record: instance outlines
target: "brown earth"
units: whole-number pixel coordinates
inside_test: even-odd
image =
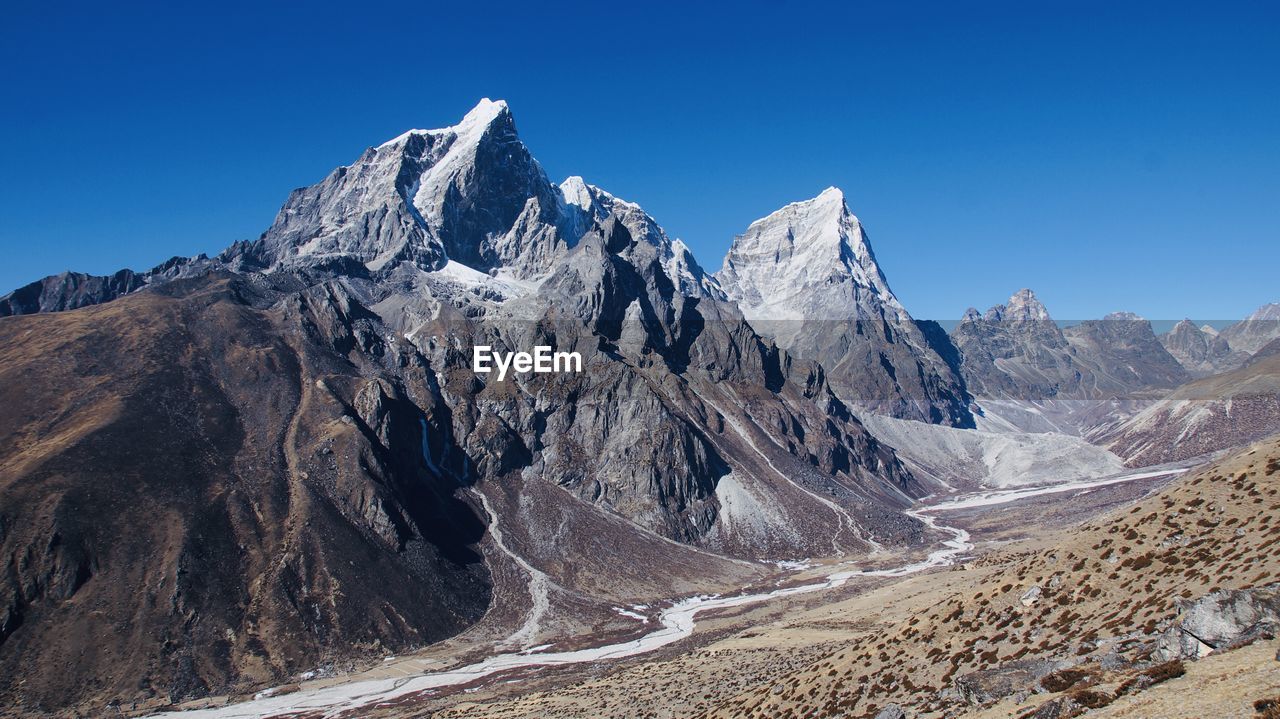
[[[479,515],[422,467],[417,416],[391,386],[374,384],[315,328],[322,318],[303,302],[255,308],[252,288],[238,278],[173,283],[173,294],[141,293],[75,312],[0,318],[0,702],[9,714],[97,715],[110,697],[127,709],[255,685],[306,670],[348,668],[353,661],[437,642],[476,622],[488,606],[491,580],[475,544],[485,529]]]
[[[1125,422],[1100,440],[1131,466],[1143,466],[1181,460],[1241,446],[1280,431],[1280,343],[1275,348],[1260,353],[1239,369],[1187,383]]]
[[[1131,483],[1074,494],[1042,496],[1019,507],[1000,507],[950,522],[973,527],[979,539],[979,557],[961,567],[897,580],[863,580],[839,589],[700,619],[697,631],[687,642],[645,658],[523,677],[516,683],[469,688],[465,695],[440,696],[413,707],[388,708],[370,716],[508,719],[544,717],[618,718],[629,717],[872,717],[891,702],[905,707],[909,717],[1020,717],[1065,694],[1109,705],[1090,716],[1157,717],[1205,716],[1210,707],[1236,712],[1257,699],[1280,694],[1280,662],[1275,662],[1276,642],[1264,642],[1185,664],[1185,676],[1166,676],[1149,654],[1154,640],[1178,616],[1179,604],[1212,591],[1274,583],[1280,574],[1280,439],[1274,437],[1166,484]],[[1025,694],[975,706],[955,692],[957,681],[981,670],[1002,670],[1019,661],[1054,661],[1087,674],[1088,680],[1053,693],[1038,688],[1034,679],[1024,679]],[[1019,599],[1032,587],[1041,587],[1041,598],[1025,607]],[[1151,673],[1162,679],[1142,689],[1138,676]],[[1042,533],[1023,521],[1034,518],[1052,528]],[[1183,697],[1193,686],[1199,693],[1192,702]]]

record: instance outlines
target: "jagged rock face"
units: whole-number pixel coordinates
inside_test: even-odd
[[[124,269],[110,276],[96,276],[75,272],[67,272],[49,276],[18,289],[0,299],[0,317],[45,312],[62,311],[104,303],[153,284],[158,284],[206,271],[211,267],[210,261],[204,255],[191,258],[175,257],[147,271],[140,272]]]
[[[1174,627],[1170,628],[1158,641],[1154,654],[1157,659],[1163,661],[1174,659],[1198,659],[1213,651],[1226,650],[1255,640],[1274,637],[1280,630],[1280,583],[1245,589],[1215,591],[1189,604]]]
[[[516,134],[513,118],[505,103],[484,100],[457,125],[437,130],[414,130],[365,152],[355,164],[337,169],[320,184],[293,192],[256,250],[261,262],[268,267],[308,265],[338,257],[355,259],[375,272],[404,261],[428,270],[440,269],[449,258],[484,273],[502,266],[523,277],[544,268],[567,245],[557,231],[558,198],[551,183]]]
[[[0,316],[27,314],[45,311],[59,311],[97,304],[136,290],[146,285],[145,279],[137,273],[126,269],[107,277],[86,275],[82,273],[68,272],[50,276],[22,287],[0,300]]]
[[[890,449],[875,440],[831,389],[822,366],[795,358],[758,334],[688,253],[639,208],[574,179],[552,186],[518,141],[505,106],[484,102],[457,127],[405,134],[292,197],[259,242],[235,244],[216,259],[195,258],[138,292],[127,282],[88,298],[118,301],[76,311],[0,320],[5,395],[0,417],[0,539],[7,556],[27,558],[0,574],[0,694],[55,708],[103,697],[167,696],[176,699],[281,680],[326,658],[342,661],[438,640],[476,622],[496,593],[493,588],[517,553],[580,601],[621,596],[614,578],[662,592],[653,575],[677,578],[704,571],[743,577],[742,565],[723,556],[775,559],[866,551],[872,543],[920,544],[923,525],[900,511],[925,492]],[[481,377],[471,369],[471,347],[479,343],[507,352],[545,345],[582,354],[583,373]],[[74,686],[56,669],[75,661],[99,674],[101,682]],[[85,634],[122,637],[90,658],[75,655]],[[648,568],[674,557],[691,567],[638,572],[630,564],[643,554]],[[74,293],[58,289],[34,310],[65,309]],[[608,526],[609,546],[566,540]],[[515,518],[501,547],[492,529]]]
[[[680,240],[671,240],[657,222],[637,205],[618,198],[596,186],[587,184],[581,177],[571,176],[559,185],[564,208],[560,224],[564,233],[569,237],[578,238],[613,217],[625,227],[633,239],[658,249],[666,275],[675,285],[680,294],[692,297],[707,297],[721,299],[725,297],[715,280],[702,269],[687,246]]]
[[[1219,335],[1228,342],[1232,350],[1253,354],[1273,340],[1280,337],[1280,303],[1273,303],[1261,306],[1247,318],[1224,329]]]
[[[1217,334],[1210,334],[1186,318],[1176,324],[1173,329],[1158,338],[1166,350],[1194,377],[1201,377],[1231,370],[1241,365],[1248,357],[1243,353],[1233,352],[1227,340]]]
[[[986,398],[1019,400],[1131,398],[1145,391],[1173,388],[1190,379],[1186,371],[1162,346],[1146,320],[1130,313],[1115,313],[1101,320],[1090,320],[1062,330],[1031,291],[1024,289],[1013,295],[1007,305],[997,305],[981,315],[972,307],[950,335],[961,356],[961,371],[971,394],[980,400]]]
[[[684,296],[668,274],[662,247],[633,234],[619,217],[611,216],[584,237],[536,292],[474,321],[430,323],[412,332],[413,338],[449,336],[462,339],[454,347],[427,349],[449,365],[474,342],[510,349],[540,345],[579,352],[585,360],[583,374],[488,379],[477,389],[469,369],[458,367],[458,380],[466,385],[448,391],[458,428],[483,475],[523,474],[526,480],[550,481],[666,537],[735,554],[778,557],[828,549],[834,531],[850,549],[859,547],[865,524],[880,525],[886,508],[899,507],[923,491],[887,447],[878,444],[827,387],[820,368],[797,363],[755,334],[732,306],[710,298]],[[756,543],[719,525],[724,506],[717,493],[719,481],[729,475],[768,508],[753,518]],[[874,504],[877,519],[857,526],[813,497],[815,490],[850,505]]]
[[[1190,380],[1190,375],[1160,343],[1148,321],[1134,313],[1112,313],[1099,320],[1088,320],[1067,328],[1063,332],[1075,350],[1077,360],[1091,377],[1085,391],[1092,387],[1094,391],[1116,396],[1151,389],[1171,389]]]
[[[829,379],[840,394],[859,405],[899,416],[971,427],[964,386],[951,367],[891,291],[858,219],[849,211],[842,192],[831,187],[812,200],[792,204],[756,222],[735,240],[715,278],[728,297],[736,302],[752,326],[795,355],[820,362],[827,368]]]
[[[971,307],[950,335],[961,357],[961,372],[971,394],[978,398],[1042,399],[1079,392],[1081,376],[1075,365],[1072,349],[1064,334],[1032,291],[1024,288],[1013,295],[1007,304],[994,306],[982,314]]]

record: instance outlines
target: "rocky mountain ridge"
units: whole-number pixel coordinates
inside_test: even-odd
[[[404,651],[475,626],[520,648],[618,620],[612,606],[752,577],[768,561],[924,544],[931,530],[902,511],[925,491],[891,450],[873,437],[830,386],[823,366],[796,358],[758,334],[691,257],[639,208],[574,179],[553,186],[518,141],[506,105],[484,102],[457,127],[408,133],[291,196],[264,237],[218,256],[178,262],[164,274],[70,295],[57,283],[0,321],[6,351],[0,436],[8,453],[0,481],[0,550],[21,560],[0,576],[2,695],[28,712],[99,711],[108,698],[155,704],[276,681],[330,662],[355,662],[381,651]],[[581,353],[585,372],[482,379],[469,367],[475,343],[507,350],[543,345]],[[76,651],[80,630],[122,636],[118,648],[80,659],[75,677],[50,670]],[[130,451],[129,431],[164,434],[154,449],[188,462],[179,466]],[[61,495],[79,509],[50,521],[48,501]],[[121,543],[129,523],[150,524],[155,531]],[[373,598],[365,590],[386,585],[399,589]],[[48,362],[64,370],[38,381]]]
[[[1113,313],[1100,320],[1089,320],[1061,328],[1030,289],[1023,289],[1013,295],[1007,304],[995,306],[981,314],[971,307],[950,335],[961,357],[961,370],[974,397],[1019,400],[1076,399],[1085,400],[1131,398],[1146,390],[1170,390],[1191,377],[1157,339],[1148,321],[1132,313]]]
[[[1205,328],[1198,327],[1188,319],[1182,319],[1168,332],[1159,336],[1160,342],[1193,377],[1202,377],[1229,371],[1238,367],[1248,359],[1248,353],[1232,349],[1228,340],[1209,327]]]
[[[858,418],[866,410],[959,427],[970,427],[972,398],[1104,400],[1173,388],[1189,377],[1143,319],[1125,314],[1061,329],[1029,290],[980,315],[972,309],[950,337],[936,324],[914,320],[890,289],[861,225],[837,188],[774,212],[737,237],[720,271],[711,276],[641,208],[574,177],[553,184],[519,138],[507,104],[484,100],[455,126],[407,132],[290,195],[268,231],[212,257],[176,258],[150,271],[99,278],[69,273],[41,280],[0,299],[4,360],[0,420],[0,550],[12,560],[0,576],[0,696],[31,714],[103,710],[106,698],[161,704],[220,691],[234,691],[420,646],[467,630],[514,648],[611,626],[617,606],[760,577],[766,562],[923,546],[934,538],[928,526],[903,510],[953,479],[921,453],[913,464],[937,475],[929,486]],[[586,372],[482,378],[470,368],[470,349],[481,343],[506,351],[541,345],[580,353]],[[1033,465],[1019,444],[996,440],[967,447],[968,465]],[[83,634],[122,636],[120,646],[78,657]],[[912,428],[888,424],[883,436],[912,437]],[[985,456],[988,445],[1009,447],[1005,461]],[[74,660],[84,671],[75,677],[57,670]]]

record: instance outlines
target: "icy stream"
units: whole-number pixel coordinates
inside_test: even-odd
[[[158,715],[164,717],[179,716],[190,719],[261,719],[294,715],[334,717],[364,707],[391,703],[416,693],[469,683],[502,672],[531,667],[566,665],[624,658],[650,652],[692,635],[697,615],[707,611],[764,602],[779,597],[810,593],[838,587],[857,577],[899,577],[954,563],[958,557],[973,548],[968,531],[939,523],[934,513],[951,510],[1007,503],[1034,496],[1084,489],[1177,473],[1185,470],[1135,472],[1118,476],[1046,487],[977,492],[918,508],[907,513],[951,537],[922,561],[891,568],[872,570],[841,569],[815,582],[759,593],[724,596],[702,595],[682,599],[661,611],[656,629],[637,638],[612,644],[569,651],[532,653],[520,652],[498,654],[468,666],[416,676],[353,681],[276,696],[260,696],[253,700],[227,706]]]

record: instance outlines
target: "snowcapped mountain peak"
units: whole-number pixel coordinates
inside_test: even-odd
[[[263,236],[259,254],[264,265],[274,267],[357,262],[373,272],[389,271],[405,261],[425,270],[438,270],[449,259],[484,273],[505,266],[521,278],[540,274],[565,244],[555,235],[560,201],[553,185],[519,138],[507,103],[485,98],[454,125],[432,130],[411,130],[361,155],[353,164],[336,169],[321,183],[292,193],[274,224]]]
[[[833,186],[827,188],[811,199],[790,203],[765,217],[752,222],[750,227],[786,222],[790,224],[803,224],[811,227],[824,226],[837,230],[836,225],[847,216],[854,225],[858,225],[857,219],[849,212],[843,191]],[[828,236],[833,239],[838,239],[838,234]]]
[[[715,279],[726,296],[735,302],[754,328],[797,356],[822,362],[842,397],[877,411],[929,421],[965,425],[973,421],[963,398],[963,389],[945,361],[888,286],[860,221],[849,209],[843,191],[831,186],[811,199],[789,204],[753,223],[734,240]]]
[[[485,98],[454,125],[432,130],[411,130],[361,155],[354,163],[334,170],[323,182],[294,192],[255,249],[255,262],[269,268],[364,265],[364,271],[387,275],[405,263],[428,272],[440,272],[451,263],[487,275],[501,274],[519,281],[535,281],[545,278],[586,233],[615,216],[636,240],[655,247],[677,285],[698,296],[722,296],[684,246],[677,251],[661,227],[635,203],[626,202],[574,175],[555,186],[518,136],[508,104]]]
[[[834,186],[830,186],[825,189],[814,199],[819,202],[828,203],[837,203],[844,205],[846,201],[845,193],[839,188]]]
[[[390,147],[402,145],[409,137],[427,135],[440,137],[452,135],[461,139],[477,140],[491,127],[499,122],[510,125],[512,121],[511,113],[506,102],[502,100],[493,101],[488,98],[482,98],[479,103],[468,112],[458,124],[434,129],[415,129],[409,130],[379,146],[379,150]]]
[[[480,99],[476,106],[465,115],[461,125],[474,124],[481,124],[488,125],[503,114],[510,112],[509,107],[505,100],[492,100],[486,97]]]
[[[589,229],[590,221],[600,222],[611,213],[625,214],[630,213],[644,213],[639,205],[620,198],[595,185],[589,184],[581,176],[569,176],[557,186],[564,205],[571,213],[576,212],[587,216]]]
[[[717,277],[728,295],[738,301],[748,319],[854,319],[880,316],[883,308],[904,316],[906,312],[893,294],[876,261],[868,239],[857,217],[848,210],[843,191],[831,186],[812,199],[792,203],[751,224],[745,233],[736,237]]]
[[[568,177],[557,186],[566,205],[571,205],[586,210],[592,206],[592,187],[588,185],[582,177],[577,175]]]
[[[1128,311],[1117,311],[1108,314],[1102,318],[1105,321],[1142,321],[1145,319],[1138,314]]]

